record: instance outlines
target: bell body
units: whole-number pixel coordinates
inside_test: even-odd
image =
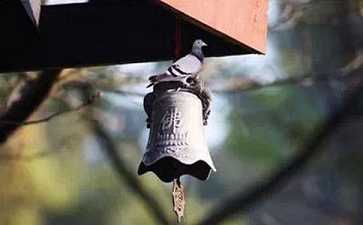
[[[204,134],[203,119],[203,110],[201,100],[193,93],[186,91],[170,91],[170,90],[158,95],[153,102],[149,137],[146,152],[139,167],[138,173],[142,174],[148,171],[153,171],[162,181],[167,182],[186,174],[196,177],[202,180],[208,179],[211,169],[215,171],[215,168],[209,152]]]

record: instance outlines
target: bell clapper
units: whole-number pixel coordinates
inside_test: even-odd
[[[174,210],[177,216],[177,220],[179,224],[181,222],[181,218],[184,216],[185,202],[184,187],[181,183],[180,181],[180,177],[179,177],[175,179],[174,178],[173,183],[172,194]]]

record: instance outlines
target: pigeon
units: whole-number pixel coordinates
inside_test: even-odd
[[[202,39],[198,39],[194,41],[194,42],[190,53],[174,62],[164,73],[157,75],[150,76],[149,79],[150,83],[147,88],[157,84],[161,82],[175,81],[179,81],[185,84],[188,84],[186,79],[190,78],[197,79],[198,77],[198,73],[201,71],[204,59],[204,55],[202,49],[204,46],[208,45],[201,40]]]

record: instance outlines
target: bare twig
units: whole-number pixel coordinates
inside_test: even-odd
[[[292,77],[290,78],[278,80],[271,83],[265,84],[261,84],[256,81],[244,78],[232,78],[229,80],[223,80],[222,85],[218,83],[218,86],[214,86],[213,83],[215,81],[210,81],[211,87],[212,92],[217,93],[239,93],[247,91],[251,91],[266,88],[275,86],[292,85],[300,85],[304,83],[307,83],[313,80],[311,75],[304,75],[302,76]],[[118,89],[116,90],[103,90],[104,92],[111,93],[119,95],[126,96],[144,97],[146,94],[129,90]],[[319,81],[323,81],[323,79],[319,79]],[[326,78],[325,81],[329,81]]]
[[[59,116],[69,113],[81,110],[81,109],[90,105],[94,103],[96,99],[101,95],[97,91],[96,95],[90,96],[87,101],[74,108],[73,108],[63,111],[56,112],[44,118],[37,120],[28,121],[21,123],[17,123],[17,125],[23,126],[27,125],[31,125],[48,122],[49,121]],[[42,151],[32,154],[28,155],[18,154],[6,154],[4,153],[0,154],[0,161],[31,161],[49,156],[56,153],[61,153],[61,151],[51,151],[47,150],[49,151]],[[14,124],[13,122],[9,121],[0,121],[0,123],[7,123]]]
[[[141,97],[143,98],[145,95],[146,94],[138,92],[127,90],[118,89],[116,90],[108,90],[104,91],[107,92],[120,95],[124,95],[128,96],[126,95]]]
[[[20,122],[6,121],[0,121],[0,124],[13,124],[21,126],[34,125],[36,124],[48,122],[53,119],[62,115],[69,113],[78,111],[94,103],[94,102],[100,95],[98,94],[96,95],[91,97],[85,102],[74,108],[69,109],[67,110],[55,112],[45,117],[40,119],[27,121],[19,123]]]
[[[318,83],[334,81],[345,81],[351,78],[351,75],[346,75],[352,72],[347,70],[342,70],[331,73],[311,74],[305,74],[301,75],[278,80],[270,83],[262,84],[256,81],[247,78],[239,77],[234,77],[230,79],[223,80],[222,82],[214,82],[213,80],[209,81],[211,89],[213,93],[240,93],[250,91],[258,90],[271,87],[276,87],[289,85],[308,86]],[[118,90],[103,90],[106,92],[121,95],[129,96],[144,97],[145,94],[143,93],[130,90],[116,89]],[[214,83],[218,83],[218,85],[213,85]]]
[[[141,198],[143,203],[145,203],[145,207],[154,217],[160,224],[166,225],[173,224],[168,218],[165,214],[161,206],[155,197],[145,189],[143,185],[138,181],[134,174],[135,173],[130,172],[126,165],[127,164],[119,154],[115,145],[113,141],[110,137],[106,132],[98,121],[90,121],[90,124],[104,150],[110,161],[113,167],[120,179],[126,181],[126,184]]]
[[[48,95],[53,85],[61,72],[60,68],[53,70],[48,70],[41,72],[37,78],[32,81],[27,83],[20,91],[21,95],[19,99],[11,105],[5,112],[0,115],[0,121],[10,121],[14,122],[13,124],[5,123],[0,123],[0,143],[4,143],[25,120],[38,108],[43,101]]]
[[[349,116],[353,109],[359,102],[363,90],[363,82],[361,77],[355,81],[356,85],[352,91],[346,96],[343,104],[335,111],[328,118],[317,130],[316,134],[306,141],[293,159],[284,165],[275,173],[270,176],[270,178],[251,187],[244,191],[239,192],[226,199],[211,211],[211,213],[204,219],[197,225],[215,225],[220,223],[227,218],[235,215],[236,213],[250,209],[254,206],[264,197],[268,196],[277,191],[279,187],[288,182],[290,178],[300,172],[322,149],[324,143],[335,131],[341,122]]]
[[[333,81],[345,81],[351,78],[352,75],[346,75],[340,72],[335,72],[333,75],[329,74],[314,74],[314,77],[310,74],[306,74],[292,77],[284,79],[277,80],[273,82],[265,84],[262,84],[255,81],[243,78],[241,79],[232,78],[231,81],[224,81],[225,84],[220,87],[212,87],[211,90],[215,93],[239,93],[249,91],[259,90],[260,89],[272,87],[289,85],[293,85],[310,86],[316,83],[326,82]]]

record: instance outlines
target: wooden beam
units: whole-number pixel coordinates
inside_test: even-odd
[[[161,0],[166,6],[170,7],[186,17],[188,20],[201,26],[208,30],[237,43],[243,47],[246,45],[262,53],[266,53],[267,25],[267,14],[268,0],[250,0],[246,1],[236,0],[200,0],[196,1],[186,0]]]
[[[0,37],[0,72],[14,71],[37,70],[48,68],[59,68],[122,64],[127,63],[169,60],[174,58],[176,22],[180,17],[156,1],[113,0],[111,1],[96,1],[88,3],[43,6],[39,21],[39,28],[35,29],[19,1],[5,1],[7,5],[0,7],[0,26],[2,30]],[[260,51],[251,46],[238,43],[202,28],[188,20],[180,20],[182,55],[189,51],[193,41],[199,37],[209,44],[206,52],[206,56],[222,56],[259,53]]]
[[[41,9],[41,0],[21,0],[21,2],[27,13],[30,19],[31,19],[35,26],[38,26],[39,22],[40,13]]]

